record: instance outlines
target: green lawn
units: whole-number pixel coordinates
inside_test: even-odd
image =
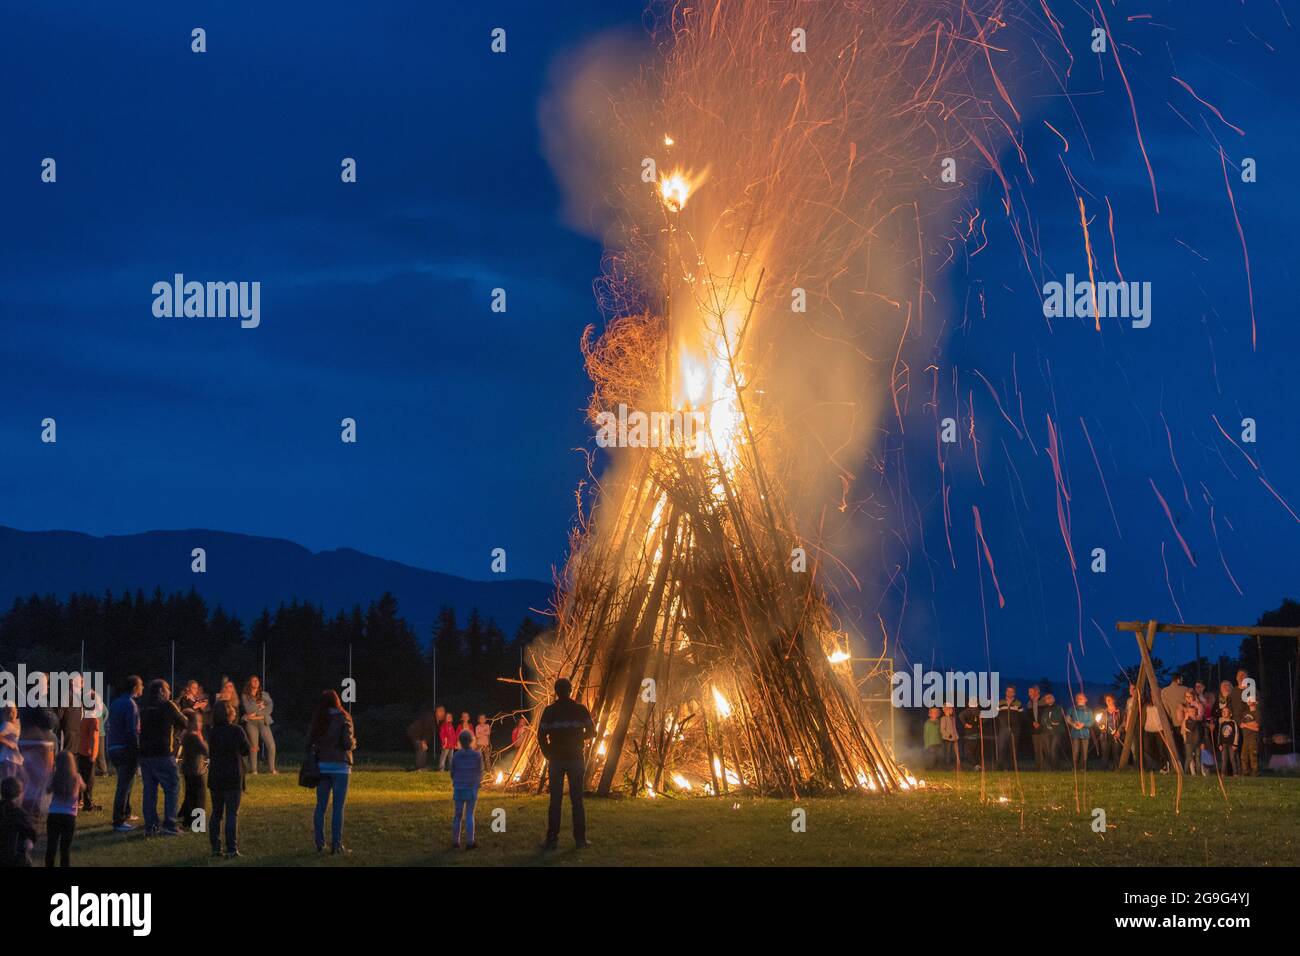
[[[111,832],[105,811],[81,817],[74,847],[73,865],[599,865],[1113,865],[1300,864],[1300,778],[1226,779],[1227,803],[1214,778],[1187,780],[1181,815],[1173,815],[1173,778],[1157,777],[1158,797],[1142,797],[1136,773],[1088,773],[1081,814],[1075,809],[1075,781],[1072,773],[1020,774],[989,774],[985,781],[988,800],[980,802],[980,774],[932,773],[925,789],[897,795],[804,800],[672,798],[587,801],[591,849],[576,851],[567,832],[557,853],[545,854],[537,848],[545,826],[546,800],[483,789],[478,805],[479,849],[473,852],[449,850],[450,788],[445,774],[403,772],[396,763],[360,766],[352,778],[344,840],[355,852],[345,859],[316,854],[311,842],[312,793],[296,786],[296,772],[250,778],[240,822],[241,860],[210,860],[205,835],[150,839]],[[797,806],[807,809],[806,833],[791,832],[791,811]],[[1108,827],[1103,836],[1090,827],[1093,807],[1105,809]],[[493,833],[488,825],[495,807],[505,809],[506,833]],[[97,779],[98,802],[109,804],[113,777]],[[138,782],[133,807],[139,813]]]

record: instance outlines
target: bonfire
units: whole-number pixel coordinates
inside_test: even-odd
[[[569,677],[598,728],[588,756],[588,788],[601,795],[868,793],[905,790],[916,784],[883,744],[862,705],[852,669],[851,634],[838,621],[827,582],[828,550],[807,523],[808,501],[848,486],[872,416],[872,401],[836,398],[893,392],[906,330],[922,328],[925,293],[921,224],[939,205],[941,160],[988,149],[989,103],[971,94],[970,71],[988,60],[988,37],[1001,25],[995,11],[976,16],[974,5],[891,0],[806,4],[757,0],[672,5],[659,27],[661,62],[608,96],[604,144],[625,187],[612,186],[612,245],[597,296],[611,317],[599,336],[589,330],[582,345],[594,387],[589,410],[593,424],[620,407],[658,411],[700,422],[698,434],[655,433],[655,441],[613,452],[611,466],[580,495],[581,515],[557,589],[555,638],[536,645],[529,684],[539,711],[556,676]],[[545,763],[533,739],[520,746],[507,783],[524,789],[540,786]],[[829,446],[836,432],[853,435]]]

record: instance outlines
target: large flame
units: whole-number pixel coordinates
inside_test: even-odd
[[[732,709],[731,705],[724,695],[714,686],[712,692],[719,718],[726,719],[731,715]]]
[[[660,181],[660,192],[665,205],[672,211],[677,212],[684,208],[691,192],[691,182],[683,172],[675,170],[671,173],[662,177]]]
[[[671,347],[676,351],[676,372],[672,396],[677,409],[702,414],[704,428],[696,449],[712,458],[727,478],[734,477],[743,441],[744,413],[740,396],[745,380],[738,351],[749,302],[743,284],[720,278],[731,273],[729,266],[735,262],[736,251],[725,244],[715,250],[709,242],[702,249],[696,245],[691,227],[693,216],[674,218],[668,236],[670,268],[681,272],[677,279],[678,296],[670,296]],[[673,213],[682,213],[687,202],[708,176],[675,170],[660,181],[660,193],[665,206]],[[715,499],[721,500],[725,493],[721,480],[712,488]],[[746,257],[745,267],[752,275],[759,270],[752,257]]]

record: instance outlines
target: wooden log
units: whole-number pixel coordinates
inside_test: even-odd
[[[669,593],[666,605],[667,609],[660,614],[662,621],[659,640],[651,649],[658,652],[654,679],[655,693],[642,729],[642,735],[638,751],[639,765],[643,763],[643,755],[649,752],[652,732],[658,727],[660,744],[656,751],[661,757],[658,771],[662,772],[662,722],[657,720],[658,704],[658,686],[668,687],[666,683],[661,683],[661,678],[664,655],[661,650],[675,632],[672,610],[679,581],[674,578],[669,581]],[[660,792],[661,779],[657,773],[654,789],[656,793]],[[635,675],[631,675],[631,680],[636,680]]]
[[[702,703],[700,709],[708,765],[714,796],[720,798],[721,792],[712,740],[707,712],[707,709]]]
[[[669,570],[675,559],[674,552],[679,516],[675,510],[666,528],[662,533],[660,564],[649,598],[643,608],[641,621],[636,625],[631,643],[632,653],[624,674],[623,689],[618,711],[618,719],[608,746],[605,765],[596,791],[598,796],[608,796],[618,768],[645,667],[652,644],[651,639],[669,580]]]

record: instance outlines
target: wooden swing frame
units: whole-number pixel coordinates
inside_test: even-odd
[[[1141,655],[1140,671],[1135,683],[1139,703],[1131,709],[1126,719],[1125,745],[1120,757],[1119,768],[1125,768],[1131,753],[1142,745],[1136,734],[1141,708],[1141,688],[1145,679],[1151,695],[1151,704],[1157,711],[1161,727],[1161,733],[1177,776],[1176,812],[1181,800],[1184,771],[1178,752],[1169,718],[1161,701],[1160,690],[1151,655],[1157,633],[1205,634],[1219,636],[1285,637],[1300,640],[1300,627],[1284,627],[1203,625],[1162,623],[1153,619],[1146,621],[1118,621],[1115,629],[1134,633]]]

